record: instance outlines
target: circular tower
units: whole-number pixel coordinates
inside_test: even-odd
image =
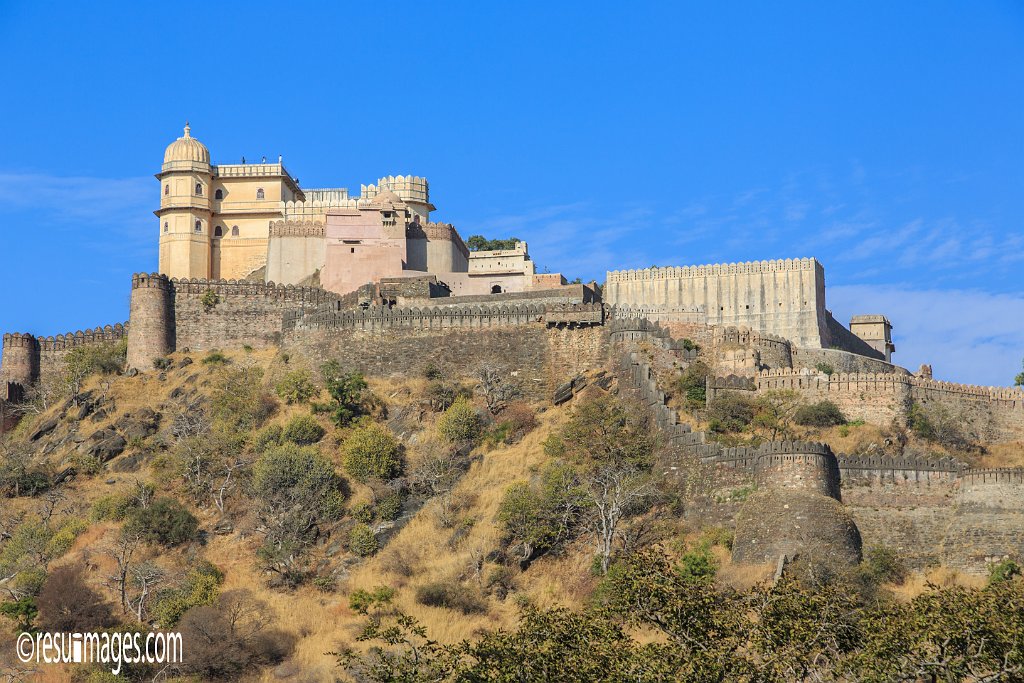
[[[942,559],[944,565],[972,574],[986,574],[989,564],[1007,558],[1024,563],[1024,469],[983,469],[966,471],[961,477],[952,519],[946,531],[942,546]]]
[[[171,277],[208,279],[211,275],[211,258],[213,202],[212,171],[209,152],[206,146],[191,136],[190,127],[186,122],[183,135],[166,147],[161,172],[156,176],[160,183],[160,209],[156,211],[159,228],[159,272]]]
[[[30,334],[13,333],[3,335],[2,342],[2,356],[0,356],[0,368],[4,381],[19,385],[23,388],[27,388],[39,378],[39,347],[36,338]]]
[[[764,443],[759,450],[755,464],[756,491],[748,497],[738,514],[733,549],[733,560],[741,564],[774,563],[782,556],[804,560],[809,567],[837,567],[853,565],[861,560],[861,541],[859,531],[840,501],[838,462],[827,444],[785,441]]]
[[[127,338],[127,366],[143,372],[153,369],[153,361],[174,351],[174,323],[172,293],[172,286],[167,277],[158,273],[146,274],[133,274],[130,304],[130,317]]]

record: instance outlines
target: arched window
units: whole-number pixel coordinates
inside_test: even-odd
[[[169,230],[169,222],[165,221],[163,225],[163,230],[164,232],[168,232]]]
[[[170,191],[170,187],[169,183],[167,184],[165,184],[164,191],[164,196],[169,195]]]
[[[265,199],[265,193],[263,188],[259,188],[257,189],[256,198],[259,199]]]
[[[197,183],[195,187],[195,192],[196,196],[202,196],[203,194],[203,188],[201,183]]]
[[[196,220],[194,226],[194,230],[197,234],[202,232],[202,223],[200,220]]]
[[[215,199],[219,200],[223,199],[223,193],[222,189],[217,189],[215,192]]]
[[[491,293],[493,294],[497,294],[502,293],[502,289],[500,285],[493,285],[491,288]]]
[[[238,236],[239,234],[239,229],[237,225],[234,225],[232,228],[231,235],[234,236]]]
[[[216,226],[215,229],[214,236],[217,237],[221,237],[223,234],[223,230],[222,226]]]

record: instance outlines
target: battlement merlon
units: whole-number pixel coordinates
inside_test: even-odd
[[[816,259],[812,258],[800,258],[687,266],[652,267],[645,269],[633,269],[610,271],[606,273],[607,282],[625,282],[639,280],[655,280],[704,277],[712,275],[727,275],[753,273],[810,270],[823,270],[823,266]]]

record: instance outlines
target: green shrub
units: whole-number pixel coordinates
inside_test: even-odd
[[[352,553],[361,557],[366,557],[374,554],[379,549],[379,545],[376,536],[367,524],[363,523],[359,523],[352,527],[349,533],[348,540],[349,549]]]
[[[466,443],[475,444],[482,435],[483,423],[479,414],[466,399],[460,397],[449,407],[439,419],[437,425],[438,432],[442,438],[451,443],[456,444]]]
[[[283,438],[288,441],[301,445],[310,445],[319,442],[327,432],[317,421],[312,415],[300,415],[291,419],[285,427],[282,434]]]
[[[215,350],[208,353],[201,361],[204,365],[224,365],[230,362],[230,359],[220,351]]]
[[[719,564],[707,548],[698,548],[682,555],[677,570],[681,577],[688,581],[697,582],[709,581],[715,578]]]
[[[686,407],[691,410],[704,407],[706,402],[706,381],[710,371],[709,366],[701,361],[694,361],[677,377],[674,384],[676,393],[681,396]]]
[[[866,549],[861,565],[861,573],[875,584],[888,583],[899,585],[904,582],[908,573],[907,567],[896,551],[887,547],[876,546]]]
[[[258,429],[277,409],[277,399],[262,385],[263,369],[256,367],[229,367],[221,369],[215,376],[211,401],[212,414],[216,421],[233,431],[247,433]]]
[[[318,390],[313,381],[312,375],[308,369],[300,369],[288,373],[276,384],[275,389],[278,396],[288,404],[304,403],[317,394]]]
[[[684,349],[688,351],[700,351],[700,345],[691,340],[687,338],[681,339],[681,344]]]
[[[165,370],[171,367],[172,361],[170,358],[164,357],[159,357],[153,360],[153,365],[154,369],[159,370]]]
[[[709,403],[707,412],[712,432],[740,432],[752,423],[755,415],[755,407],[752,401],[742,396],[732,393],[725,393],[717,396]]]
[[[159,592],[153,608],[153,615],[157,624],[162,628],[169,629],[176,625],[185,612],[194,607],[213,604],[217,599],[225,575],[214,565],[207,561],[201,561],[198,566],[190,571],[181,586]]]
[[[211,312],[220,302],[220,297],[212,290],[207,290],[200,296],[200,302],[205,312]]]
[[[283,553],[293,545],[304,543],[314,527],[322,521],[339,518],[343,511],[344,497],[342,491],[343,480],[335,472],[333,464],[313,447],[304,447],[289,443],[270,448],[255,461],[252,470],[252,493],[259,502],[258,514],[268,521],[275,521],[268,540]]]
[[[357,521],[363,523],[369,523],[373,521],[374,517],[374,507],[369,503],[364,502],[354,506],[350,511],[351,517]]]
[[[794,414],[794,420],[797,424],[805,426],[826,427],[842,425],[846,423],[846,419],[839,407],[834,403],[828,400],[824,400],[816,403],[800,406]]]
[[[283,429],[280,425],[272,424],[257,432],[253,441],[253,449],[258,453],[263,453],[272,447],[280,445],[283,441]]]
[[[139,534],[145,541],[169,547],[175,546],[194,539],[198,533],[198,520],[176,500],[169,498],[161,498],[154,501],[147,507],[134,509],[129,515],[124,528],[125,534]]]
[[[988,568],[989,572],[988,584],[993,584],[1013,579],[1022,575],[1022,570],[1020,565],[1012,559],[1007,558],[994,563],[990,564]]]
[[[471,589],[459,583],[452,581],[450,582],[432,582],[418,587],[416,593],[416,600],[421,604],[436,607],[441,607],[458,611],[465,615],[486,613],[486,603]]]
[[[93,503],[90,513],[90,519],[95,522],[104,521],[124,521],[140,504],[140,500],[146,498],[152,498],[155,488],[148,484],[137,484],[136,489],[115,494],[110,494],[100,497]]]
[[[343,465],[350,475],[360,481],[374,478],[384,480],[391,479],[401,474],[402,468],[401,448],[399,442],[389,430],[377,423],[369,422],[353,430],[344,443]]]
[[[835,373],[835,368],[830,364],[821,360],[820,362],[816,363],[815,368],[820,372],[829,376]]]
[[[434,363],[429,363],[424,369],[423,374],[424,378],[430,381],[435,381],[443,378],[443,373]]]
[[[331,399],[330,403],[318,406],[322,410],[330,413],[335,424],[339,427],[345,427],[358,417],[366,412],[366,408],[364,404],[364,393],[368,387],[363,375],[357,372],[344,372],[337,360],[331,360],[321,366],[321,370],[327,391]]]
[[[394,521],[401,515],[403,508],[403,495],[398,491],[394,491],[379,499],[375,506],[376,515],[380,519],[386,521]]]

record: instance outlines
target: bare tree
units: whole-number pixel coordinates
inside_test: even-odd
[[[477,383],[476,388],[483,396],[488,409],[492,415],[496,415],[502,411],[511,400],[521,395],[521,387],[505,373],[490,365],[481,365],[476,372]]]
[[[127,614],[131,609],[129,598],[129,576],[132,569],[135,555],[143,543],[140,533],[122,533],[117,540],[106,548],[105,553],[115,560],[117,568],[115,573],[108,577],[108,583],[116,593],[119,598],[123,613]]]
[[[634,468],[613,463],[605,463],[591,470],[584,478],[584,483],[590,494],[591,514],[588,526],[595,535],[603,573],[607,573],[616,540],[620,535],[622,521],[625,517],[636,512],[653,493],[654,488],[650,477],[647,473]]]
[[[148,602],[156,587],[163,583],[165,572],[154,563],[146,561],[137,564],[129,568],[128,572],[131,585],[135,591],[134,601],[129,597],[129,605],[135,614],[138,621],[143,622]]]

